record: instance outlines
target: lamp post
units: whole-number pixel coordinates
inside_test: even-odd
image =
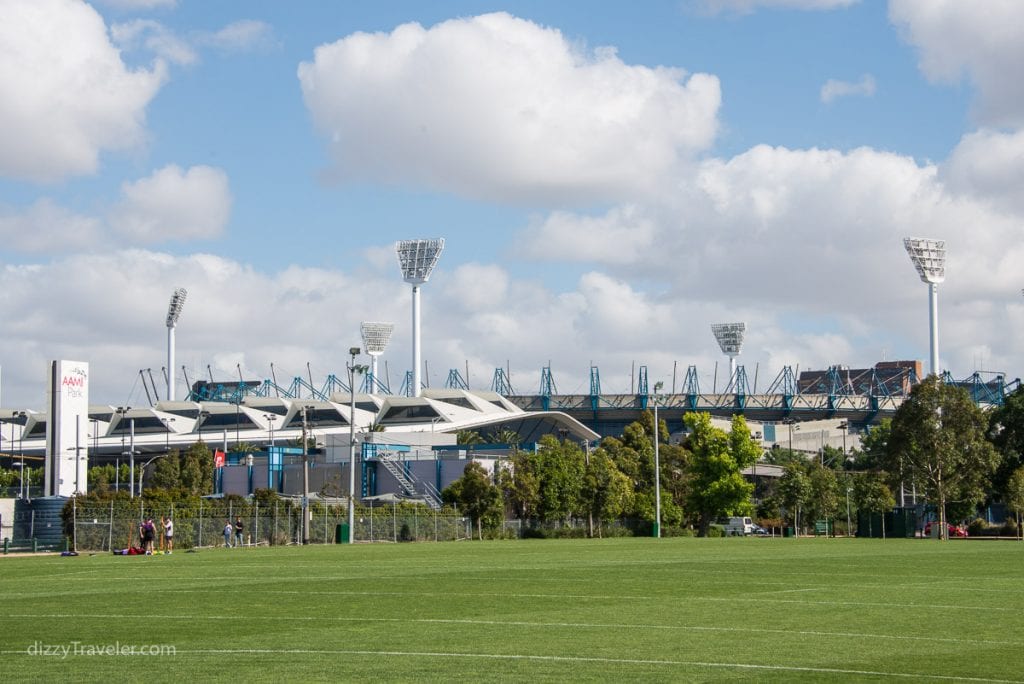
[[[274,422],[277,418],[277,415],[273,414],[264,414],[264,419],[268,422],[269,434],[269,443],[271,448],[273,448],[275,444],[274,441]]]
[[[851,525],[850,502],[850,495],[853,489],[848,486],[846,489],[847,516],[847,536],[851,535],[852,526]]]
[[[169,454],[169,445],[170,423],[175,422],[175,418],[160,418],[165,427],[165,452]]]
[[[302,531],[302,542],[304,546],[309,543],[309,479],[308,456],[307,419],[307,410],[315,408],[312,406],[305,405],[301,407],[302,425],[302,450],[303,472],[303,488],[302,511],[303,518]]]
[[[660,469],[659,452],[660,432],[658,418],[658,392],[663,386],[663,382],[659,381],[654,384],[654,427],[653,431],[654,445],[654,463],[655,485],[655,519],[653,535],[656,539],[661,537],[661,509],[660,486]]]
[[[420,312],[419,308],[420,286],[428,281],[444,247],[444,239],[420,239],[399,241],[395,246],[404,281],[412,285],[412,326],[413,330],[412,353],[412,396],[417,397],[421,395],[420,364]]]
[[[354,543],[355,479],[356,462],[355,457],[355,372],[365,372],[366,366],[356,366],[355,360],[361,351],[359,347],[352,347],[348,350],[352,359],[348,365],[350,392],[350,411],[349,422],[350,426],[349,465],[348,514],[347,520],[348,524],[348,544]]]
[[[19,498],[27,499],[28,489],[25,485],[24,464],[24,456],[22,447],[25,427],[27,423],[27,413],[24,411],[14,411],[12,414],[12,440],[13,438],[13,427],[14,419],[20,419],[17,421],[21,428],[18,439],[19,444],[18,448],[18,452],[20,464],[20,477]]]
[[[908,237],[904,239],[904,245],[922,281],[928,284],[929,290],[930,365],[930,373],[938,376],[939,370],[937,284],[944,282],[946,252],[944,240]]]

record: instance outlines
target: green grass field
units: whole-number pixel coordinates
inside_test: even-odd
[[[89,556],[0,558],[0,675],[4,681],[106,680],[365,681],[576,681],[599,680],[676,681],[1024,681],[1024,543],[971,541],[812,539],[750,539],[674,539],[550,540],[224,549],[150,557]],[[148,656],[87,655],[90,646],[172,646],[175,655]],[[47,647],[69,647],[70,655],[33,655]]]

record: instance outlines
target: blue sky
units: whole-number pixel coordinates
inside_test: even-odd
[[[589,365],[599,365],[605,392],[630,391],[632,368],[647,365],[652,382],[696,364],[708,391],[721,356],[708,327],[715,322],[745,321],[749,331],[741,362],[766,385],[783,367],[863,366],[894,358],[928,359],[926,293],[901,246],[904,235],[947,239],[949,265],[940,293],[941,365],[961,377],[977,369],[1021,376],[1024,311],[1018,268],[1024,208],[1024,88],[1016,77],[1024,63],[1024,4],[1007,0],[979,4],[934,0],[700,0],[668,2],[474,2],[302,3],[165,0],[0,0],[0,360],[3,406],[41,407],[46,359],[66,358],[91,362],[93,403],[140,403],[137,371],[165,365],[165,306],[175,286],[191,291],[177,333],[179,362],[190,376],[269,378],[271,362],[281,378],[342,372],[362,320],[395,321],[395,336],[384,357],[395,392],[410,362],[409,290],[400,280],[392,244],[401,238],[446,237],[445,253],[423,293],[424,356],[431,386],[442,385],[450,368],[469,369],[471,386],[488,387],[495,367],[509,365],[516,390],[534,391],[548,362],[562,392],[587,391]]]

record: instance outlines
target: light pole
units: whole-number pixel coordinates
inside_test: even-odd
[[[175,422],[176,419],[172,417],[172,418],[160,418],[165,427],[165,452],[169,455],[169,445],[170,423]]]
[[[355,482],[355,472],[356,466],[355,453],[355,372],[366,372],[366,366],[356,366],[355,360],[361,351],[359,347],[352,347],[348,350],[352,359],[348,365],[350,392],[350,413],[349,420],[350,426],[349,467],[348,516],[348,544],[354,543]]]
[[[175,401],[175,386],[174,379],[175,357],[175,329],[187,295],[187,289],[178,287],[173,293],[170,301],[166,320],[167,334],[167,393],[168,401]]]
[[[923,238],[913,238],[909,237],[904,239],[904,245],[922,281],[929,285],[930,368],[930,374],[939,375],[939,348],[937,289],[937,284],[944,282],[944,271],[946,254],[945,241]]]
[[[420,364],[420,317],[419,304],[420,286],[429,280],[430,275],[437,262],[444,247],[444,238],[436,239],[420,239],[399,241],[396,245],[396,251],[405,282],[412,284],[412,326],[413,330],[412,355],[412,396],[417,397],[421,395]]]
[[[309,543],[309,479],[308,456],[307,419],[307,411],[316,407],[305,405],[301,407],[302,423],[302,450],[303,472],[303,488],[302,511],[303,518],[302,533],[302,543],[305,545]]]
[[[269,434],[269,443],[271,448],[273,448],[275,444],[274,441],[274,422],[277,418],[277,415],[273,414],[264,414],[264,419],[268,422]]]
[[[850,495],[853,489],[848,486],[846,489],[847,517],[847,536],[850,536],[852,531],[851,521],[850,506]]]
[[[364,350],[371,357],[371,361],[367,384],[369,394],[374,395],[379,384],[377,371],[378,365],[378,357],[382,354],[388,343],[394,328],[394,323],[378,322],[361,322],[360,327]]]
[[[661,509],[660,486],[660,469],[659,452],[660,432],[658,418],[658,392],[663,386],[663,382],[659,381],[654,384],[654,428],[653,432],[654,444],[654,463],[655,485],[655,519],[653,535],[656,539],[661,537]]]

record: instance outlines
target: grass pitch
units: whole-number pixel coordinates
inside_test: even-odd
[[[607,681],[1024,681],[1024,543],[971,541],[810,539],[613,539],[218,549],[151,557],[88,556],[0,558],[0,675],[5,681],[110,680],[183,681]],[[153,648],[163,648],[165,655],[110,655]]]

